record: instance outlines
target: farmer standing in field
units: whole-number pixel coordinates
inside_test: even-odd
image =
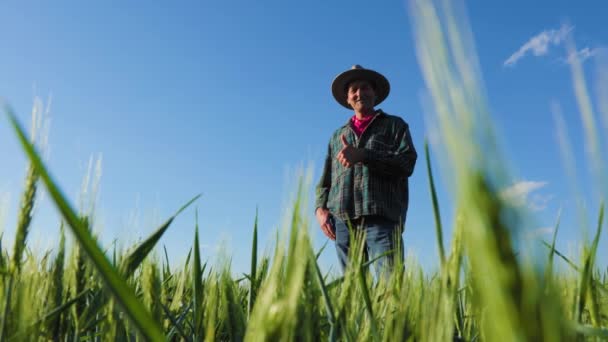
[[[381,109],[373,109],[388,97],[390,86],[388,80],[378,72],[355,65],[350,69],[338,75],[332,83],[332,93],[338,103],[349,110],[354,110],[354,114],[346,123],[334,132],[330,140],[322,174],[316,189],[316,218],[325,235],[335,241],[339,262],[344,272],[349,259],[351,236],[349,232],[349,225],[356,231],[365,232],[365,251],[369,261],[388,251],[394,251],[377,260],[374,266],[377,276],[383,270],[391,270],[395,260],[403,260],[402,236],[409,200],[408,179],[412,174],[418,157],[413,144],[408,125],[402,118],[384,113]]]

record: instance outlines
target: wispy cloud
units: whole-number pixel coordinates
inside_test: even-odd
[[[525,234],[525,237],[529,239],[535,239],[541,237],[545,237],[549,236],[553,233],[555,228],[553,227],[538,227],[540,228],[533,229],[529,231]]]
[[[549,201],[553,199],[555,197],[552,195],[548,195],[534,194],[530,199],[528,202],[528,207],[533,211],[541,211],[547,208]]]
[[[570,64],[577,60],[581,63],[588,59],[599,55],[600,54],[607,54],[608,48],[593,48],[585,47],[583,49],[569,53],[567,57],[563,59],[563,63]]]
[[[560,29],[556,30],[546,30],[531,38],[504,62],[504,66],[514,66],[518,61],[529,53],[531,53],[535,56],[543,56],[548,53],[550,46],[558,46],[565,40],[568,35],[575,27],[567,25],[562,25]]]
[[[548,203],[552,198],[554,196],[546,195],[541,195],[535,194],[534,196],[530,196],[531,193],[544,187],[549,183],[542,181],[520,181],[501,191],[501,197],[505,200],[517,206],[527,206],[530,210],[537,211],[545,209]]]

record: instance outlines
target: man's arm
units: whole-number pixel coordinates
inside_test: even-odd
[[[335,241],[335,232],[329,220],[330,213],[327,208],[327,204],[329,193],[331,186],[331,166],[332,160],[331,149],[331,145],[328,145],[328,150],[325,161],[322,175],[316,188],[315,215],[319,225],[326,236]]]
[[[417,153],[415,149],[407,123],[402,121],[395,140],[397,147],[394,151],[381,151],[370,149],[365,149],[364,154],[363,163],[375,171],[384,173],[393,176],[411,176],[415,166],[417,158]]]
[[[332,160],[331,153],[331,147],[332,146],[328,145],[328,149],[323,168],[322,174],[316,188],[315,213],[317,208],[326,208],[328,198],[331,185],[331,164]]]

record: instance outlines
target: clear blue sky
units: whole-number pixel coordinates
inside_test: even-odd
[[[410,182],[411,202],[404,240],[408,251],[430,270],[437,264],[434,226],[423,152],[423,138],[429,134],[421,99],[425,87],[416,58],[407,2],[331,1],[249,1],[148,3],[12,1],[0,4],[0,96],[12,105],[22,122],[29,124],[34,95],[46,101],[51,94],[48,166],[55,178],[75,204],[90,156],[102,154],[101,189],[97,206],[98,228],[104,245],[116,238],[126,243],[145,236],[193,195],[204,194],[198,202],[203,256],[211,258],[222,241],[226,241],[235,272],[244,272],[249,265],[251,230],[257,206],[260,212],[260,246],[270,246],[293,187],[298,165],[314,164],[313,183],[317,182],[329,135],[352,114],[333,101],[329,86],[336,75],[356,63],[383,73],[391,81],[391,95],[379,108],[404,118],[409,124],[420,158]],[[563,36],[566,31],[572,35],[581,54],[589,84],[594,85],[596,59],[608,44],[608,32],[605,27],[608,5],[605,1],[526,1],[492,2],[475,0],[466,4],[492,112],[504,150],[512,163],[521,194],[538,219],[537,232],[545,239],[561,205],[565,209],[558,245],[564,252],[577,254],[573,244],[581,235],[575,216],[576,208],[561,160],[551,102],[560,102],[577,159],[579,181],[587,201],[589,221],[596,223],[597,207],[585,161],[583,130],[575,100]],[[4,115],[0,120],[0,201],[5,233],[4,246],[11,246],[26,162]],[[175,263],[183,260],[193,241],[194,209],[184,212],[162,239]],[[57,239],[59,220],[46,195],[38,205],[31,233],[32,245],[52,246]],[[449,239],[451,199],[440,181],[440,198]],[[332,245],[323,255],[323,268],[338,265]],[[325,240],[317,226],[313,226],[315,245],[320,247]],[[597,258],[607,260],[606,237]]]

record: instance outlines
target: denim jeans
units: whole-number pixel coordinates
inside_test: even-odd
[[[353,233],[365,233],[364,260],[373,260],[382,254],[392,250],[393,252],[379,258],[373,264],[377,280],[383,271],[389,273],[393,270],[396,260],[403,261],[403,250],[402,227],[400,224],[379,216],[369,216],[362,219],[350,223]],[[336,238],[335,243],[339,262],[343,272],[345,271],[349,260],[351,241],[351,232],[349,229],[348,224],[332,215],[330,219],[335,231]]]

